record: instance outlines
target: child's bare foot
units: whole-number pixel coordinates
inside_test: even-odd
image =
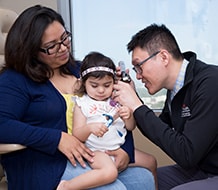
[[[62,180],[59,184],[56,190],[65,190],[66,188],[65,187],[66,181],[64,180]]]

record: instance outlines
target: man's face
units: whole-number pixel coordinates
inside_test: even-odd
[[[137,67],[139,67],[134,70],[138,71],[136,73],[136,77],[139,81],[140,79],[144,85],[148,90],[149,94],[153,95],[164,87],[164,83],[167,72],[165,65],[162,61],[161,56],[162,51],[153,52],[153,54],[149,55],[147,51],[139,47],[137,47],[133,50],[132,55],[132,64]],[[143,63],[142,62],[145,60],[147,60]],[[143,64],[139,65],[136,64],[141,64],[139,63]],[[151,56],[150,58],[148,57]]]

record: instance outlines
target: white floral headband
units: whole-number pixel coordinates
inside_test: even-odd
[[[96,67],[92,67],[85,70],[81,73],[82,78],[83,77],[89,73],[97,71],[104,71],[112,73],[114,76],[114,72],[113,69],[107,68],[109,67],[98,66]]]

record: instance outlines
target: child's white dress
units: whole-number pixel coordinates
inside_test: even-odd
[[[124,122],[123,121],[119,116],[118,118],[114,120],[112,124],[108,127],[109,131],[105,133],[103,137],[98,137],[92,134],[90,135],[85,143],[90,149],[94,151],[97,150],[103,151],[108,150],[113,150],[117,149],[124,143],[126,134],[127,133]],[[87,95],[83,95],[82,97],[77,97],[76,100],[77,105],[81,108],[82,112],[87,118],[87,123],[100,122],[107,123],[107,119],[103,114],[115,115],[116,109],[114,106],[110,105],[111,99],[109,98],[108,100],[104,101],[97,101],[91,98]]]

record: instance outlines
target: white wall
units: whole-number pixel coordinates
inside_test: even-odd
[[[44,6],[47,6],[54,9],[55,10],[57,10],[57,1],[55,0],[0,0],[0,7],[5,8],[7,8],[13,10],[19,14],[20,13],[25,9],[28,7],[38,4],[40,4]]]

